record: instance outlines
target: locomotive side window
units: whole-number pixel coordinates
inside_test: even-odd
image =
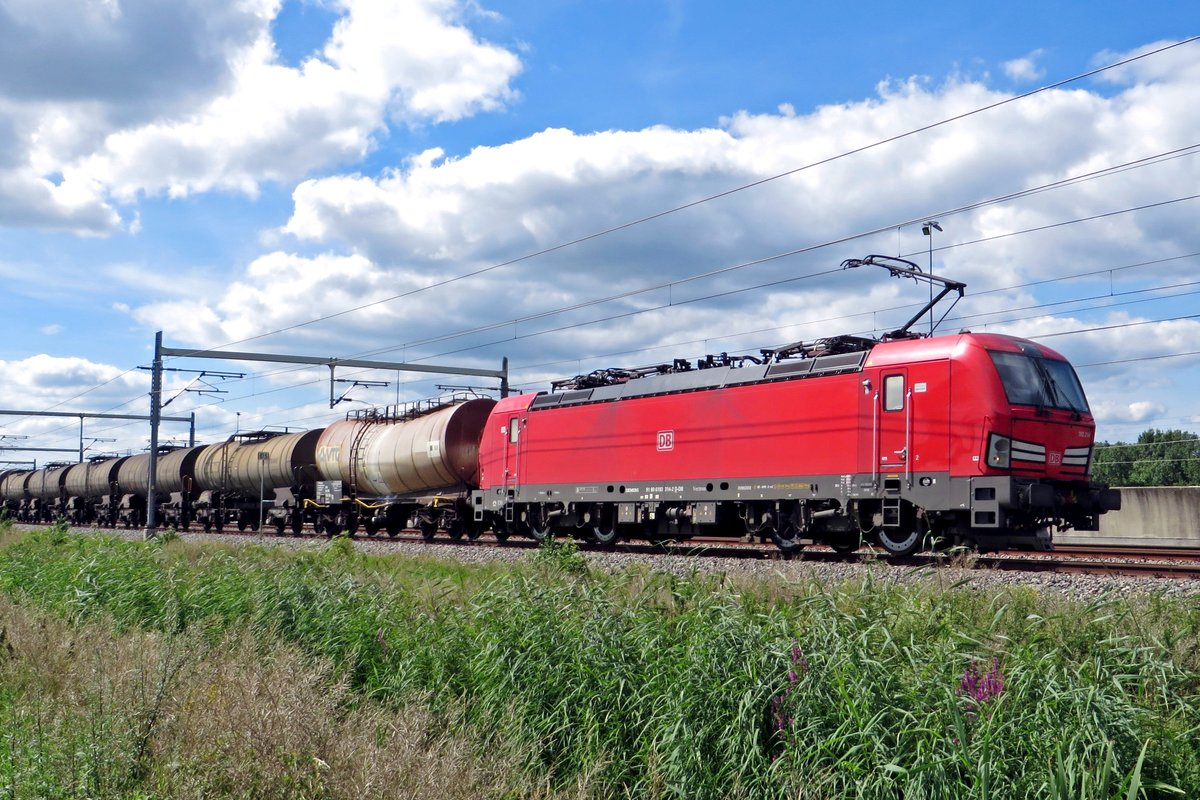
[[[891,375],[884,378],[884,411],[896,411],[903,410],[904,406],[904,375]]]
[[[509,428],[509,441],[514,444],[518,442],[520,421],[519,418],[514,417],[510,419]]]

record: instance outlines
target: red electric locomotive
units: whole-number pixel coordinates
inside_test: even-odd
[[[665,539],[731,531],[771,539],[786,552],[817,541],[848,552],[868,539],[899,555],[935,542],[972,544],[986,549],[1014,546],[1050,547],[1051,530],[1097,530],[1099,514],[1120,508],[1120,493],[1089,481],[1095,425],[1080,383],[1065,357],[1032,341],[1001,335],[968,333],[928,338],[907,331],[938,300],[964,285],[925,273],[909,262],[875,256],[846,265],[876,264],[896,275],[940,282],[944,290],[902,329],[877,340],[845,336],[763,352],[761,357],[708,357],[695,366],[683,361],[646,370],[605,370],[558,385],[552,393],[519,395],[500,400],[487,420],[480,445],[479,489],[471,494],[476,524],[542,539],[551,532],[583,536],[605,544],[621,537]]]

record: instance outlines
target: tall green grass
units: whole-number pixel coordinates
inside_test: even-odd
[[[1194,602],[1161,599],[1073,602],[1024,591],[991,592],[887,587],[870,579],[842,587],[774,581],[747,589],[717,577],[679,577],[636,570],[610,575],[591,572],[569,545],[553,544],[526,568],[474,570],[432,562],[365,558],[343,546],[301,555],[246,547],[233,551],[71,536],[60,531],[27,535],[0,552],[0,591],[76,622],[110,618],[119,628],[213,635],[244,627],[257,631],[262,648],[280,640],[299,648],[349,686],[348,703],[398,709],[418,701],[443,724],[485,747],[535,783],[591,797],[808,798],[1200,797],[1200,611]]]

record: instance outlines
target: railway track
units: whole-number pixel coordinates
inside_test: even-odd
[[[812,546],[791,554],[783,554],[774,545],[748,542],[728,537],[700,537],[685,541],[658,543],[631,541],[605,546],[581,541],[578,546],[583,552],[614,552],[647,555],[683,555],[710,558],[723,558],[851,563],[874,561],[901,567],[988,569],[1015,571],[1200,580],[1200,548],[1182,548],[1155,546],[1074,545],[1057,547],[1053,552],[1011,551],[995,554],[920,553],[908,556],[894,556],[876,548],[864,548],[852,553],[841,553],[824,546]],[[487,534],[475,540],[453,540],[441,534],[429,544],[455,546],[536,548],[539,542],[524,538],[511,538],[502,542]],[[425,541],[418,531],[406,530],[392,540],[385,536],[367,537],[359,534],[356,538],[369,540],[419,542]]]
[[[1101,544],[1095,545],[1074,544],[1057,546],[1053,552],[1009,551],[985,554],[963,553],[919,553],[908,556],[894,556],[878,548],[866,547],[851,553],[841,553],[824,546],[810,546],[790,554],[782,553],[773,545],[725,537],[700,537],[684,541],[652,542],[628,541],[608,546],[579,541],[578,548],[584,552],[612,552],[636,555],[676,555],[720,559],[781,560],[838,563],[877,562],[899,567],[936,569],[949,568],[1139,577],[1200,581],[1200,548]],[[419,543],[453,547],[491,547],[521,549],[535,549],[539,543],[531,539],[516,537],[501,541],[488,533],[476,539],[451,539],[443,532],[430,542],[417,530],[403,530],[396,538],[381,534],[371,537],[359,532],[352,538],[363,541]],[[289,535],[277,536],[273,529],[263,530],[226,528],[223,535],[251,538],[296,538]],[[306,527],[299,537],[324,536]],[[197,527],[187,533],[202,534]]]

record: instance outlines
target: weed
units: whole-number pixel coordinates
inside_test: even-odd
[[[158,532],[154,540],[161,546],[172,544],[182,540],[178,531],[175,527],[169,527],[159,532]]]
[[[533,557],[534,563],[552,572],[574,576],[582,576],[588,574],[587,558],[580,552],[574,538],[559,538],[549,535],[538,547]]]

